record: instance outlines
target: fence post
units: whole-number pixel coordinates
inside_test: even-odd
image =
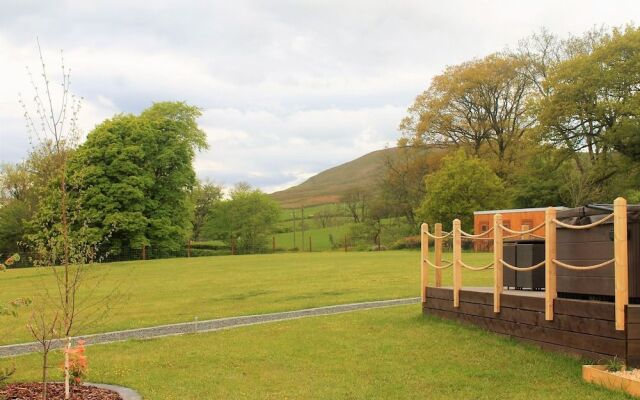
[[[498,213],[494,215],[493,227],[494,227],[493,259],[494,267],[494,313],[499,313],[501,308],[501,296],[503,288],[503,265],[501,260],[503,259],[503,232],[501,227],[503,220],[502,215]]]
[[[454,307],[459,308],[459,292],[462,285],[461,254],[461,223],[459,219],[455,219],[453,222],[453,291]]]
[[[625,330],[625,306],[628,305],[628,248],[627,203],[624,198],[619,197],[614,200],[614,247],[615,269],[614,273],[615,285],[615,316],[616,330]]]
[[[442,246],[443,242],[442,235],[442,223],[435,223],[435,233],[436,237],[434,245],[434,258],[435,256],[434,264],[439,267],[443,266],[442,265]],[[442,283],[442,269],[436,269],[435,274],[435,287],[441,287]]]
[[[272,253],[275,253],[276,251],[276,242],[274,234],[272,237]]]
[[[556,259],[556,224],[554,220],[556,217],[556,209],[553,207],[548,207],[545,212],[545,320],[550,321],[554,319],[554,301],[557,297],[557,288],[556,265],[553,260]]]
[[[309,238],[309,252],[312,252],[312,239],[310,235]]]
[[[428,283],[428,266],[427,261],[428,257],[429,239],[427,234],[428,232],[428,224],[424,223],[421,226],[421,289],[422,303],[426,303],[426,295],[427,297],[426,287]]]

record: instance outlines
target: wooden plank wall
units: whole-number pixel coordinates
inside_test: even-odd
[[[631,305],[627,307],[628,319],[626,331],[616,331],[614,304],[605,302],[563,299],[556,299],[555,304],[555,315],[553,321],[545,321],[544,298],[521,295],[503,294],[500,314],[493,313],[493,293],[460,290],[460,308],[453,308],[452,292],[450,288],[429,288],[427,300],[423,305],[424,313],[475,325],[490,331],[536,345],[549,350],[578,355],[596,361],[604,361],[615,356],[626,361],[631,366],[640,366],[640,305]]]
[[[503,224],[514,230],[523,230],[522,226],[524,221],[528,224],[530,229],[544,222],[545,218],[545,211],[530,211],[528,212],[510,212],[502,214],[503,216]],[[490,230],[493,226],[493,214],[474,214],[474,234],[478,234],[482,232],[482,225],[486,225]],[[492,241],[474,241],[474,249],[477,251],[492,251]],[[541,228],[532,233],[540,236],[544,236],[544,228]],[[493,238],[493,233],[489,233],[486,237]],[[505,233],[505,237],[511,234]]]

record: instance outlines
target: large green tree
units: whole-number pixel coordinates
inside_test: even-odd
[[[628,28],[624,30],[614,29],[611,34],[601,37],[590,52],[579,54],[559,64],[553,69],[544,83],[549,95],[540,100],[538,116],[544,139],[572,157],[577,169],[574,182],[579,192],[592,192],[591,196],[582,196],[584,201],[605,201],[620,194],[620,188],[610,188],[611,178],[622,171],[617,152],[623,153],[634,159],[640,159],[640,142],[638,138],[640,110],[640,29]]]
[[[267,235],[273,232],[280,215],[280,209],[277,203],[266,194],[258,189],[254,189],[246,184],[238,184],[230,193],[230,198],[215,204],[210,213],[207,224],[204,229],[207,237],[223,240],[240,254],[261,252],[267,247]]]
[[[433,78],[429,88],[417,97],[400,126],[405,137],[415,143],[437,145],[453,145],[467,147],[475,156],[490,155],[498,161],[494,169],[504,176],[508,171],[507,166],[513,162],[516,156],[519,142],[534,122],[528,110],[527,96],[534,91],[531,81],[523,73],[525,65],[520,58],[507,54],[496,53],[484,58],[449,67],[441,74]]]
[[[460,150],[444,158],[442,168],[436,172],[427,176],[425,180],[427,194],[417,213],[422,220],[431,224],[441,222],[445,227],[450,228],[453,220],[457,218],[461,220],[463,229],[470,229],[473,225],[473,212],[479,210],[497,209],[506,206],[506,197],[503,184],[500,178],[495,174],[487,163],[476,157],[466,155],[464,151]]]
[[[193,163],[196,151],[207,147],[205,134],[198,126],[196,120],[201,114],[199,109],[181,102],[163,102],[154,104],[139,115],[119,115],[100,124],[88,135],[85,143],[79,147],[69,166],[70,183],[78,188],[81,216],[77,219],[87,225],[97,240],[108,236],[108,242],[103,242],[104,249],[116,252],[129,248],[139,248],[143,245],[160,252],[177,249],[183,246],[190,236],[192,215],[190,193],[196,181]]]

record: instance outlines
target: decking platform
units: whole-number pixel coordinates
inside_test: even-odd
[[[628,366],[640,367],[640,305],[626,305],[625,330],[616,330],[614,303],[609,302],[565,299],[558,298],[554,302],[554,321],[545,321],[545,308],[544,291],[504,290],[501,299],[501,312],[493,313],[493,287],[467,287],[460,290],[460,306],[456,309],[453,304],[453,289],[448,287],[426,287],[426,300],[423,304],[423,313],[475,325],[492,332],[507,336],[551,350],[577,355],[599,362],[616,357],[626,362]]]

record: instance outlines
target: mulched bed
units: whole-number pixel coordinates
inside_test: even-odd
[[[42,396],[42,384],[36,383],[17,383],[10,384],[3,388],[0,388],[0,399],[13,400],[41,400]],[[73,387],[71,396],[72,400],[122,400],[120,395],[112,391],[91,386],[80,386]],[[52,383],[47,385],[49,400],[64,400],[64,385],[61,383]]]

